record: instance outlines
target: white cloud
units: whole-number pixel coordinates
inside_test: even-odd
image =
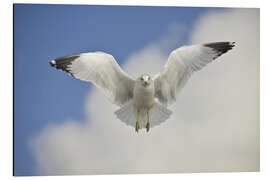
[[[91,90],[86,101],[87,120],[84,124],[78,123],[74,120],[70,120],[65,123],[58,125],[53,124],[48,126],[30,142],[37,164],[37,173],[42,175],[77,174],[139,173],[199,172],[232,171],[259,171],[259,9],[236,9],[222,12],[218,11],[209,13],[199,19],[191,35],[191,43],[228,40],[237,42],[236,48],[220,58],[192,77],[179,95],[178,100],[171,108],[174,112],[171,118],[161,125],[151,129],[149,133],[141,132],[137,135],[134,129],[124,124],[112,114],[118,108],[113,105],[96,89]],[[178,38],[171,32],[170,36],[163,36],[160,41],[147,46],[140,51],[131,55],[124,65],[124,70],[130,74],[136,76],[149,71],[153,74],[159,71],[164,64],[167,57],[165,46],[170,48],[176,46]],[[181,32],[181,26],[173,25],[172,32]]]

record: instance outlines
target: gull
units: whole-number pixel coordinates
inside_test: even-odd
[[[126,124],[135,127],[135,131],[138,133],[140,129],[145,128],[148,133],[151,126],[151,128],[160,124],[168,119],[172,113],[167,107],[174,103],[179,92],[193,73],[200,70],[208,64],[223,54],[230,50],[235,46],[235,42],[214,42],[210,43],[207,43],[180,47],[171,52],[164,67],[159,73],[152,77],[146,73],[136,79],[130,76],[123,71],[112,55],[102,52],[91,52],[61,57],[50,61],[51,66],[64,71],[68,73],[72,76],[83,81],[91,82],[100,90],[101,90],[111,103],[118,105],[120,108],[115,113],[116,117]]]

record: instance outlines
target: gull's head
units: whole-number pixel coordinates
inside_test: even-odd
[[[149,86],[152,80],[150,76],[146,74],[143,74],[142,76],[137,79],[141,82],[142,85],[146,87]]]

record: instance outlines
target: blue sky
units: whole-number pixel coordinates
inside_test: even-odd
[[[82,121],[85,119],[84,105],[87,92],[92,85],[75,79],[62,72],[57,71],[49,66],[50,60],[61,56],[83,52],[96,51],[103,51],[112,54],[119,63],[121,65],[126,58],[132,53],[141,49],[146,45],[157,40],[168,31],[168,26],[173,23],[179,23],[185,26],[186,31],[181,34],[183,40],[181,44],[188,43],[189,31],[200,16],[213,8],[191,8],[169,7],[143,7],[109,6],[63,5],[46,5],[24,4],[14,4],[14,102],[14,167],[15,175],[35,175],[34,169],[36,165],[34,157],[29,147],[29,139],[37,134],[47,125],[51,123],[59,124],[69,118],[73,118]]]

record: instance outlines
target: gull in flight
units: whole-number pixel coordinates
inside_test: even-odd
[[[148,132],[150,128],[160,124],[169,118],[172,113],[167,107],[176,101],[177,94],[183,87],[194,72],[198,71],[211,62],[234,47],[235,42],[212,42],[214,43],[199,44],[197,45],[183,46],[171,52],[164,67],[159,73],[152,77],[147,74],[142,75],[136,79],[132,78],[123,71],[112,55],[102,52],[94,52],[84,53],[57,58],[49,62],[51,66],[66,72],[78,79],[92,83],[100,89],[110,101],[120,107],[115,113],[116,117],[128,125],[135,127],[136,132],[143,128]]]

